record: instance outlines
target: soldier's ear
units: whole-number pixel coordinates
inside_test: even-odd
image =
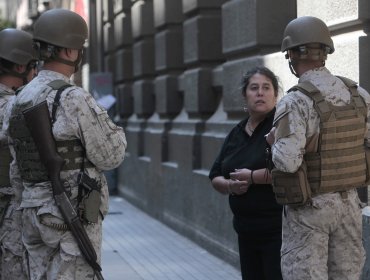
[[[78,55],[78,50],[68,48],[64,48],[61,52],[62,54],[62,58],[73,61],[75,61]]]

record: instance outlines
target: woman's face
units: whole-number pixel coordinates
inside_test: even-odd
[[[272,110],[275,106],[277,101],[277,92],[275,95],[275,91],[271,81],[269,78],[262,74],[256,73],[250,78],[249,83],[246,89],[245,96],[248,111],[251,115],[255,114],[261,115],[266,114]]]

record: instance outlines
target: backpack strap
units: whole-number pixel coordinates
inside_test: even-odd
[[[52,124],[54,124],[56,120],[56,113],[57,109],[60,104],[60,100],[62,92],[67,88],[73,86],[63,80],[55,80],[47,84],[54,90],[57,90],[57,92],[55,96],[54,101],[52,105],[52,114],[51,118]]]
[[[18,87],[15,91],[15,95],[18,95],[21,90],[26,86],[24,85],[20,87]]]

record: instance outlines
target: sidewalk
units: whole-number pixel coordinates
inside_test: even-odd
[[[103,274],[106,280],[220,280],[241,280],[240,272],[230,265],[212,255],[191,241],[185,238],[166,226],[130,204],[122,198],[114,196],[110,198],[110,211],[103,223],[103,237],[102,262]]]

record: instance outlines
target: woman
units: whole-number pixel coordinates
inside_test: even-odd
[[[266,141],[265,136],[271,130],[279,89],[278,80],[272,71],[265,67],[257,67],[244,74],[242,81],[242,94],[245,100],[248,116],[233,128],[225,140],[220,152],[211,169],[209,176],[215,189],[221,193],[229,195],[229,204],[234,215],[233,224],[234,228],[238,235],[239,250],[242,280],[273,280],[282,279],[280,267],[281,225],[281,217],[282,207],[276,203],[271,184],[271,175],[267,167],[270,147]]]

